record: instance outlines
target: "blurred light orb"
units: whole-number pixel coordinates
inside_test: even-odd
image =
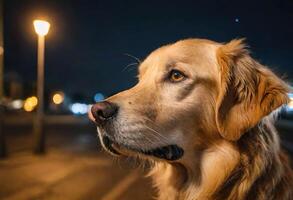
[[[96,93],[94,97],[94,101],[97,102],[103,101],[105,98],[103,94],[101,93]]]
[[[33,111],[34,107],[33,107],[28,104],[24,104],[24,109],[26,112],[30,112]]]
[[[38,102],[38,100],[36,96],[33,96],[29,98],[31,103],[33,106],[37,106]]]
[[[235,22],[238,23],[240,21],[239,18],[235,18]]]
[[[25,111],[30,112],[34,110],[38,103],[38,101],[37,97],[33,96],[28,98],[27,98],[24,103],[23,107]]]
[[[36,33],[40,36],[44,36],[48,34],[50,26],[50,25],[47,21],[39,20],[34,20],[34,22],[33,22]]]
[[[71,110],[73,114],[80,115],[86,114],[88,111],[89,105],[82,103],[73,103],[70,107]]]
[[[61,104],[62,102],[63,104],[64,98],[64,94],[62,92],[58,92],[54,94],[52,98],[53,103],[57,105]]]
[[[14,99],[11,103],[11,107],[14,109],[21,109],[22,108],[24,104],[23,100],[19,99],[15,100]]]

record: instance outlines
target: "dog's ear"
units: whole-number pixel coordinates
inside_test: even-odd
[[[287,94],[288,90],[288,86],[272,72],[251,58],[247,49],[243,42],[243,38],[239,40],[233,40],[230,42],[219,47],[217,51],[217,58],[220,74],[220,79],[219,94],[216,103],[216,119],[217,127],[222,137],[228,140],[235,141],[239,139],[245,132],[256,125],[262,118],[270,113],[275,109],[288,102],[288,98]]]

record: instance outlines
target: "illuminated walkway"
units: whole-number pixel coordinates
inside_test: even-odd
[[[119,161],[104,152],[98,142],[96,130],[93,124],[87,122],[86,119],[80,119],[72,117],[52,117],[48,120],[48,124],[45,129],[47,141],[47,154],[43,156],[38,156],[32,155],[32,143],[33,139],[32,128],[30,125],[31,120],[29,116],[21,118],[28,121],[8,118],[5,128],[8,153],[8,158],[0,160],[0,200],[45,200],[49,199],[56,200],[118,200],[147,200],[152,199],[150,179],[143,178],[146,173],[139,171],[130,160]]]
[[[35,156],[28,153],[17,153],[4,160],[0,160],[0,199],[6,200],[51,199],[73,200],[77,199],[84,200],[96,200],[100,199],[105,200],[117,199],[122,200],[127,200],[136,199],[145,200],[152,199],[150,180],[143,177],[143,172],[137,170],[126,165],[126,162],[121,162],[115,161],[110,157],[100,152],[100,156],[92,155],[75,154],[56,150],[50,150],[48,154],[44,156]]]

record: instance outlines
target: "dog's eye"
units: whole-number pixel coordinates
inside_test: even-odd
[[[178,82],[182,81],[185,77],[185,75],[181,72],[177,70],[172,70],[169,75],[169,80],[172,82]]]

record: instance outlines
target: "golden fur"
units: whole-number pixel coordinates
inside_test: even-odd
[[[286,156],[281,150],[278,135],[274,127],[272,116],[276,109],[288,102],[288,86],[271,71],[250,57],[249,53],[242,40],[233,40],[226,44],[222,44],[207,40],[197,39],[187,39],[160,48],[151,53],[140,65],[138,84],[132,88],[111,97],[106,100],[119,105],[119,113],[111,123],[111,127],[107,129],[99,128],[100,137],[104,134],[111,135],[116,144],[114,149],[127,156],[139,155],[144,159],[152,160],[154,164],[150,174],[158,191],[158,199],[166,200],[215,200],[242,200],[246,199],[267,200],[286,200],[293,199],[292,169]],[[132,149],[146,150],[162,146],[168,144],[176,144],[184,149],[183,157],[175,161],[168,161],[151,156],[144,155]],[[173,69],[179,70],[187,76],[183,81],[174,84],[167,80],[167,74]]]

